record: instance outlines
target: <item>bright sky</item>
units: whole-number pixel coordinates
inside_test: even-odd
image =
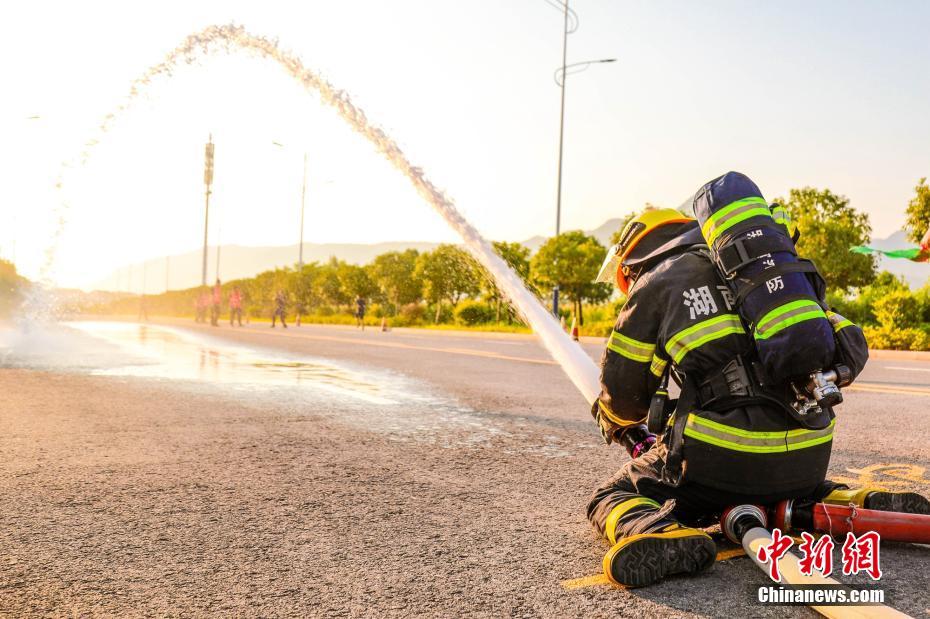
[[[238,54],[210,58],[153,85],[93,151],[88,165],[67,172],[63,192],[71,206],[63,213],[53,185],[61,161],[75,158],[102,118],[123,100],[130,82],[193,31],[233,21],[279,41],[353,98],[457,204],[466,217],[490,238],[512,240],[553,233],[560,97],[552,73],[561,61],[561,14],[543,0],[431,0],[308,2],[21,2],[0,7],[0,48],[4,66],[0,115],[0,218],[0,255],[14,257],[25,275],[38,278],[49,246],[57,246],[51,276],[61,285],[89,286],[126,263],[197,249],[203,236],[202,144],[212,131],[216,145],[216,181],[211,206],[211,242],[279,246],[297,242],[302,154],[309,152],[307,242],[371,242],[393,240],[456,240],[450,231],[399,175],[337,117],[270,63]],[[886,236],[899,227],[914,184],[930,172],[929,80],[930,48],[926,35],[930,4],[923,2],[622,2],[618,0],[574,0],[581,27],[569,37],[569,62],[610,57],[619,59],[568,78],[562,229],[591,228],[649,202],[675,207],[707,180],[731,168],[746,172],[772,197],[806,184],[834,189],[870,214],[876,236]],[[66,219],[59,242],[52,238],[60,214]]]

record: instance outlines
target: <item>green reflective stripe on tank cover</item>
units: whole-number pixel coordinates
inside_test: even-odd
[[[773,217],[766,202],[762,197],[754,196],[735,201],[715,212],[702,226],[702,232],[709,245],[713,244],[718,237],[729,228],[741,222],[756,216]]]
[[[832,311],[827,311],[826,314],[827,318],[830,322],[835,332],[838,332],[845,327],[852,326],[854,323],[850,320]]]
[[[817,318],[826,318],[824,311],[814,300],[801,299],[779,306],[765,314],[756,326],[754,337],[759,340],[767,339],[786,328],[804,321]]]
[[[679,332],[670,338],[666,345],[666,349],[669,355],[676,364],[681,362],[686,354],[708,342],[733,334],[741,334],[745,333],[741,320],[736,314],[722,314],[698,323]]]
[[[667,361],[659,357],[654,355],[650,367],[650,372],[657,377],[661,377],[664,372],[667,365]]]
[[[609,349],[625,357],[638,362],[651,362],[656,345],[642,342],[621,334],[619,332],[613,331],[608,341],[607,346]]]
[[[612,543],[616,543],[616,528],[619,522],[620,518],[632,509],[641,506],[650,506],[657,509],[661,507],[657,501],[644,497],[638,497],[621,502],[612,508],[605,523],[605,534]]]
[[[782,207],[778,207],[771,211],[773,219],[776,223],[780,223],[786,226],[786,227],[790,227],[791,223],[791,219],[789,214],[787,210]]]
[[[729,426],[690,414],[684,432],[685,436],[726,449],[750,453],[782,453],[811,447],[831,441],[835,425],[835,419],[825,428],[818,430],[797,429],[788,431],[766,432],[755,432]]]

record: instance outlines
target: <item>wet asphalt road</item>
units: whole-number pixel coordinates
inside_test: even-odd
[[[169,329],[124,324],[8,343],[0,371],[0,615],[559,616],[814,616],[807,608],[758,607],[753,587],[766,581],[744,556],[722,561],[700,578],[676,578],[651,588],[624,592],[597,579],[604,547],[582,514],[589,492],[625,460],[622,452],[602,444],[582,398],[532,337],[309,326],[284,330],[257,325],[235,330],[172,322]],[[875,358],[841,409],[831,473],[834,478],[929,492],[930,361]],[[916,617],[930,613],[930,548],[888,544],[881,555],[890,604]],[[597,358],[603,345],[591,339],[582,345]]]

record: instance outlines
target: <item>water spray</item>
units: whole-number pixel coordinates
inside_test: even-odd
[[[381,129],[370,122],[363,111],[354,105],[349,95],[305,67],[298,56],[281,48],[276,41],[249,33],[241,25],[208,26],[189,36],[160,63],[151,67],[132,83],[127,98],[101,120],[97,136],[87,142],[77,161],[64,163],[55,187],[61,192],[65,170],[87,163],[92,149],[120,116],[156,78],[169,75],[180,63],[193,64],[198,58],[221,52],[242,51],[274,61],[292,78],[301,83],[307,91],[318,93],[323,103],[334,108],[351,127],[370,141],[377,151],[408,179],[417,191],[461,237],[466,248],[497,282],[499,288],[540,338],[544,345],[589,403],[594,402],[600,390],[597,367],[591,359],[564,331],[556,319],[524,285],[521,279],[496,253],[490,244],[459,212],[450,198],[427,178],[422,169],[412,164],[397,144]],[[744,506],[729,511],[724,516],[724,530],[742,544],[754,561],[757,548],[769,541],[765,511],[753,506]],[[826,616],[848,616],[856,610],[863,616],[903,616],[888,607],[814,607]],[[792,556],[781,559],[780,566],[783,574],[790,574],[789,581],[822,584],[840,584],[831,579],[814,579],[800,577],[796,559]],[[46,277],[54,260],[55,246],[64,226],[67,202],[62,200],[55,230],[42,272]]]
[[[171,75],[173,69],[181,64],[193,64],[197,59],[221,52],[226,53],[241,51],[273,61],[308,91],[317,93],[324,104],[332,107],[352,128],[370,141],[377,151],[411,182],[415,189],[461,237],[466,248],[497,282],[499,288],[541,340],[544,345],[589,403],[593,403],[599,392],[598,370],[592,359],[563,332],[558,322],[525,286],[519,276],[496,253],[491,245],[459,212],[450,198],[430,181],[421,168],[412,164],[394,140],[368,119],[364,112],[352,102],[350,96],[306,67],[298,56],[281,48],[277,41],[250,33],[241,25],[209,26],[187,37],[158,64],[151,67],[132,83],[127,97],[114,111],[105,116],[98,128],[98,135],[87,142],[79,158],[81,166],[89,158],[90,152],[117,119],[156,78]],[[48,271],[54,256],[54,247],[63,227],[67,204],[63,201],[59,220],[44,272]],[[63,163],[63,172],[73,165]],[[56,187],[63,188],[60,176]]]

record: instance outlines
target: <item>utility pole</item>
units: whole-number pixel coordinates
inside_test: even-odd
[[[300,235],[299,236],[299,249],[298,272],[302,270],[303,264],[304,225],[305,201],[307,178],[307,154],[305,151],[303,159],[303,175],[301,199]]]
[[[563,47],[560,118],[558,170],[557,177],[557,205],[555,233],[557,238],[560,232],[562,185],[563,148],[564,128],[565,91],[567,52],[567,39],[569,31],[569,0],[564,0]],[[559,317],[559,287],[557,283],[553,289],[552,311],[555,316]]]
[[[564,132],[566,82],[568,73],[567,69],[576,68],[580,71],[585,69],[591,64],[615,62],[615,58],[578,62],[567,65],[567,45],[568,35],[576,31],[578,27],[578,18],[576,13],[569,8],[569,0],[557,0],[563,10],[563,51],[561,68],[556,70],[555,80],[561,91],[558,158],[557,185],[557,199],[555,236],[560,236],[562,187]],[[555,317],[559,317],[559,285],[553,287],[552,310]],[[556,5],[550,0],[550,4]],[[570,16],[572,25],[570,27]]]
[[[205,147],[205,160],[204,173],[205,195],[205,214],[204,237],[202,268],[202,285],[207,286],[207,262],[208,240],[209,207],[214,167],[214,145],[212,142],[212,134],[210,134],[208,142]]]

